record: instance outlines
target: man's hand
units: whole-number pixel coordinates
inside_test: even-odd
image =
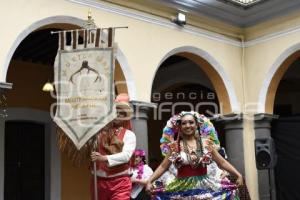
[[[92,152],[91,155],[91,159],[94,163],[95,161],[106,162],[107,161],[107,157],[103,155],[102,155],[98,152]]]

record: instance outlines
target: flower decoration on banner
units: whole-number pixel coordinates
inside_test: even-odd
[[[164,156],[173,151],[172,145],[173,146],[174,146],[175,138],[178,138],[178,134],[180,129],[179,127],[181,118],[186,115],[193,115],[198,123],[198,129],[197,134],[199,134],[203,137],[212,140],[217,148],[219,148],[220,144],[217,133],[213,125],[207,117],[194,111],[182,111],[182,112],[173,116],[168,120],[166,125],[163,130],[162,136],[160,140],[161,145],[160,146],[163,157]]]

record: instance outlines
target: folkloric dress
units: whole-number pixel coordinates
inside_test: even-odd
[[[222,172],[212,160],[211,152],[209,150],[207,140],[214,141],[214,145],[217,149],[219,145],[218,137],[214,128],[210,121],[205,117],[197,113],[197,119],[200,124],[197,140],[198,146],[196,150],[191,150],[183,140],[174,141],[174,134],[178,133],[178,130],[174,130],[179,127],[174,125],[178,120],[178,116],[171,118],[164,129],[163,136],[161,140],[162,146],[161,144],[162,153],[171,155],[169,158],[176,167],[178,171],[177,176],[174,180],[166,184],[159,182],[155,182],[154,199],[161,200],[177,199],[184,200],[228,200],[239,200],[237,186],[229,181],[226,177],[222,176]],[[191,158],[191,154],[198,155],[198,159],[195,163]]]

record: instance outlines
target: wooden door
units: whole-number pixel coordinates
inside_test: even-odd
[[[44,181],[45,169],[44,163],[45,158],[44,153],[45,144],[44,140],[45,136],[45,129],[44,125],[32,122],[16,121],[9,121],[5,123],[5,166],[4,189],[4,200],[44,200],[44,188],[45,186]]]

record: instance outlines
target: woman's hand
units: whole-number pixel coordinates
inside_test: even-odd
[[[196,161],[198,159],[197,155],[193,154],[191,155],[190,156],[190,157],[192,161]]]
[[[206,149],[209,151],[207,152],[212,152],[214,149],[214,142],[210,139],[206,141]]]
[[[151,193],[153,189],[153,186],[151,182],[147,181],[146,184],[146,185],[145,189],[147,193]]]
[[[239,187],[243,186],[243,178],[240,174],[237,178],[236,183],[237,186]]]

